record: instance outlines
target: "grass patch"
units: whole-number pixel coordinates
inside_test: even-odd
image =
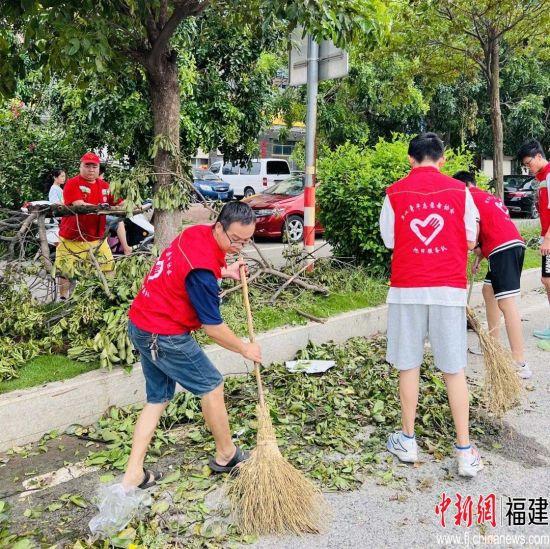
[[[541,268],[541,255],[538,249],[528,248],[526,250],[524,263],[523,270],[534,268]]]
[[[6,392],[38,386],[49,382],[69,379],[83,373],[99,368],[99,364],[95,362],[84,363],[75,361],[61,355],[44,355],[35,358],[22,367],[19,371],[19,378],[0,382],[0,394]]]
[[[388,289],[387,280],[371,278],[365,268],[359,267],[334,269],[320,267],[316,269],[311,281],[327,287],[331,290],[328,296],[317,295],[293,289],[283,292],[274,305],[268,303],[273,291],[265,288],[251,288],[251,299],[254,315],[255,329],[257,333],[263,332],[286,325],[304,325],[310,321],[295,311],[299,310],[321,318],[326,318],[354,310],[377,306],[385,302]],[[61,355],[44,355],[33,359],[19,370],[20,378],[0,382],[0,393],[37,386],[49,382],[71,378],[99,367],[97,362],[78,362]],[[222,305],[222,314],[224,319],[238,335],[243,337],[247,335],[244,308],[240,291],[229,295]],[[526,248],[524,270],[540,267],[540,255],[538,249]],[[483,280],[487,271],[487,261],[483,260],[475,281]],[[205,344],[210,342],[203,332],[199,331],[196,336],[199,342]],[[281,282],[277,281],[275,289]]]

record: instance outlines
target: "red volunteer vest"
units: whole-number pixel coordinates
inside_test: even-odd
[[[495,196],[476,187],[470,187],[469,189],[475,204],[478,210],[480,219],[479,241],[483,256],[487,258],[493,253],[524,243],[524,242],[517,228],[511,219],[508,210],[502,201]]]
[[[549,189],[548,189],[550,182],[550,163],[549,163],[536,174],[536,178],[540,183],[538,199],[538,208],[541,226],[541,235],[546,237],[546,234],[550,228],[550,202]]]
[[[176,335],[189,332],[200,328],[201,323],[185,289],[185,279],[193,269],[206,269],[212,271],[217,279],[221,279],[221,268],[225,266],[225,254],[219,247],[213,236],[211,226],[199,225],[184,230],[163,252],[144,280],[140,291],[132,303],[129,313],[130,320],[141,330],[162,335]]]
[[[106,226],[106,216],[93,214],[82,214],[78,215],[61,217],[59,236],[65,239],[76,241],[95,241],[103,238]],[[92,182],[88,182],[79,175],[66,181],[63,192],[64,201],[65,205],[70,205],[77,200],[83,200],[88,203],[97,205],[102,203],[115,204],[112,196],[109,191],[109,184],[105,181],[99,178]]]
[[[395,214],[394,235],[395,241],[392,259],[390,283],[392,287],[447,287],[466,288],[467,242],[464,220],[465,206],[465,184],[440,173],[435,167],[419,167],[413,169],[408,176],[390,186],[386,192]]]

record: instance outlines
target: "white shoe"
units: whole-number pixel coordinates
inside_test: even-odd
[[[398,457],[400,461],[411,463],[418,461],[418,448],[416,439],[407,437],[400,431],[393,433],[389,436],[387,444],[387,450],[391,453]]]
[[[530,379],[533,375],[531,369],[530,371],[529,365],[525,362],[521,364],[519,362],[517,365],[518,370],[517,371],[517,375],[522,379]]]
[[[483,468],[483,463],[478,450],[472,445],[467,449],[459,449],[455,447],[458,466],[458,472],[460,476],[469,477],[475,477]]]

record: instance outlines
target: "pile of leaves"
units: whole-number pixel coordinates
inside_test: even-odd
[[[368,475],[375,475],[380,483],[401,483],[391,465],[392,458],[382,450],[388,433],[399,427],[400,415],[397,386],[398,374],[385,361],[385,339],[354,338],[343,345],[310,345],[298,354],[297,359],[335,359],[337,366],[320,375],[291,374],[279,363],[263,371],[272,418],[283,454],[297,467],[327,491],[353,490],[359,487]],[[199,399],[181,392],[169,405],[155,436],[148,458],[148,463],[161,462],[156,467],[167,472],[148,515],[137,519],[109,543],[116,547],[128,547],[130,543],[142,547],[163,547],[178,544],[186,547],[225,546],[229,543],[253,541],[240,535],[231,523],[222,496],[224,478],[210,474],[206,458],[214,452],[213,441],[202,420]],[[455,435],[442,375],[434,369],[432,361],[429,357],[421,370],[421,391],[418,410],[417,436],[422,449],[438,460],[450,452]],[[140,410],[139,406],[111,409],[92,428],[73,428],[74,435],[106,443],[102,449],[90,453],[86,463],[114,471],[101,473],[103,481],[113,481],[115,472],[124,470],[129,454],[133,428]],[[226,379],[226,398],[232,428],[238,443],[247,448],[254,447],[256,432],[255,409],[257,398],[253,376]],[[478,393],[473,391],[471,428],[473,437],[478,438],[487,427],[479,410],[480,402]],[[80,540],[75,547],[103,547],[97,542]],[[73,504],[72,512],[80,512]]]
[[[137,254],[130,257],[117,259],[115,275],[103,281],[93,272],[81,273],[69,302],[42,304],[30,292],[28,281],[40,271],[39,265],[15,265],[5,270],[0,280],[0,382],[18,377],[18,370],[34,357],[43,354],[63,354],[74,360],[85,362],[99,362],[100,366],[110,368],[114,366],[131,367],[137,359],[127,334],[128,309],[153,261],[153,257],[145,254]],[[383,302],[388,288],[382,280],[372,279],[366,269],[330,260],[321,261],[309,281],[329,289],[331,297],[348,296],[352,302],[354,293],[369,297],[368,305],[376,305]],[[269,299],[282,282],[276,277],[265,276],[251,286],[251,302],[256,314],[256,330],[262,331],[273,327],[275,319],[287,311],[283,323],[306,322],[305,318],[287,312],[295,308],[309,309],[313,293],[291,285],[280,294],[274,307],[269,304]],[[222,300],[222,313],[225,320],[241,337],[247,334],[241,292],[236,291]],[[200,331],[195,335],[201,343],[208,343],[206,335]],[[291,274],[296,267],[289,263],[285,270]],[[230,287],[235,282],[225,281],[224,288]],[[104,286],[106,282],[111,295],[107,295]]]
[[[65,354],[73,359],[86,362],[99,361],[102,366],[109,367],[115,364],[127,365],[134,363],[131,344],[127,336],[127,310],[151,264],[151,258],[146,255],[136,255],[118,260],[115,277],[107,280],[112,296],[106,294],[101,280],[91,272],[79,277],[72,299],[66,302],[43,304],[38,301],[29,288],[28,283],[29,277],[36,276],[40,266],[14,264],[5,269],[0,280],[0,381],[18,377],[18,369],[38,354]]]

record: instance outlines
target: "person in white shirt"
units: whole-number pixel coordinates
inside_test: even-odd
[[[48,201],[52,204],[63,204],[63,190],[62,188],[66,180],[66,172],[62,169],[54,169],[52,172],[53,181],[48,194]]]

